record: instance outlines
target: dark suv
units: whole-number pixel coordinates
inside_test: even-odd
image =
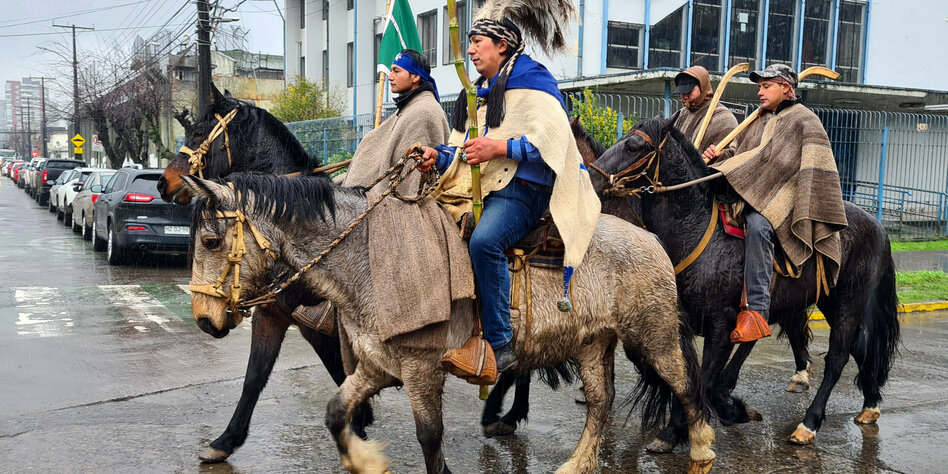
[[[141,170],[130,168],[124,168],[116,171],[94,204],[92,238],[95,250],[108,250],[108,263],[115,265],[127,262],[135,255],[140,255],[146,252],[173,253],[186,254],[189,243],[189,223],[190,207],[166,203],[158,198],[157,183],[164,170]]]
[[[32,192],[35,200],[42,206],[47,206],[50,195],[50,190],[53,185],[55,180],[64,172],[81,166],[85,166],[85,162],[81,160],[71,159],[49,159],[37,166],[33,181],[33,188]]]

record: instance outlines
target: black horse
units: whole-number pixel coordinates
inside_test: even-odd
[[[863,411],[855,418],[858,423],[874,423],[879,417],[880,390],[885,383],[900,339],[893,263],[885,230],[863,210],[846,201],[845,206],[849,227],[842,232],[843,258],[837,287],[817,302],[832,329],[822,383],[804,419],[791,438],[792,443],[810,444],[825,417],[825,405],[851,353],[860,368],[855,381],[864,394]],[[746,422],[755,416],[742,401],[732,395],[742,365],[755,343],[741,344],[733,356],[728,334],[735,325],[743,282],[743,241],[726,235],[719,225],[704,253],[676,279],[683,311],[694,332],[705,337],[702,371],[709,401],[723,424]],[[643,194],[642,198],[609,196],[603,192],[611,186],[608,177],[592,171],[591,180],[603,200],[603,211],[645,226],[662,240],[673,262],[680,262],[696,247],[706,229],[714,198],[732,193],[723,177],[669,193]],[[657,118],[642,123],[607,150],[573,126],[582,155],[598,157],[597,168],[611,174],[620,172],[653,151],[658,151],[658,180],[666,185],[684,183],[713,174],[688,139],[672,126],[675,121]],[[780,325],[793,350],[798,375],[809,370],[809,336],[807,307],[816,301],[815,266],[812,260],[804,265],[800,279],[779,278],[773,292],[770,323]],[[526,418],[528,406],[519,392],[529,387],[529,376],[502,374],[486,405],[483,420],[486,435],[512,432],[517,422]],[[648,448],[653,451],[666,452],[684,439],[683,420],[673,414],[672,422]],[[511,410],[501,418],[497,418],[505,391],[516,381],[518,392]],[[638,129],[648,140],[633,131]]]
[[[236,108],[236,114],[226,127],[227,137],[222,134],[213,141],[207,149],[203,172],[205,178],[220,178],[235,172],[254,172],[277,174],[299,172],[303,175],[311,175],[314,164],[294,135],[277,119],[264,110],[245,102],[233,99],[229,93],[222,94],[212,85],[210,106],[196,123],[186,142],[188,148],[197,149],[219,122],[217,116],[224,117]],[[251,349],[243,389],[235,411],[225,431],[199,455],[202,460],[210,462],[223,461],[246,441],[252,413],[259,397],[269,378],[289,326],[297,324],[290,315],[298,305],[314,306],[322,302],[294,283],[280,294],[276,303],[257,307],[252,318]],[[337,385],[341,385],[346,378],[341,358],[339,337],[325,335],[303,325],[297,325],[302,336],[313,348]],[[188,204],[191,198],[183,188],[180,175],[189,174],[190,168],[187,154],[179,153],[166,169],[158,183],[158,188],[164,201]],[[373,416],[370,406],[366,405],[352,421],[353,430],[360,436],[365,437],[365,426],[372,424]],[[201,324],[201,329],[215,337],[222,337],[227,334]],[[280,276],[281,270],[275,268],[272,276],[274,280]]]

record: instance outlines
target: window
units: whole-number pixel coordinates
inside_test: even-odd
[[[681,67],[681,48],[683,32],[683,6],[670,14],[652,27],[649,42],[649,59],[648,68],[667,67]]]
[[[691,66],[701,65],[710,71],[720,70],[721,22],[722,0],[695,0],[693,7],[693,20],[691,45],[692,49]]]
[[[329,67],[328,50],[322,50],[322,77],[323,87],[325,91],[328,91],[329,83]]]
[[[437,18],[437,8],[418,15],[417,25],[422,47],[422,53],[428,60],[430,65],[435,65],[437,58],[436,54],[437,46],[436,24]]]
[[[794,19],[796,0],[770,0],[769,9],[769,19],[766,59],[767,65],[774,63],[790,64],[793,60],[794,42]]]
[[[836,70],[841,74],[840,81],[847,82],[859,82],[862,56],[864,3],[848,1],[840,3],[836,65]]]
[[[832,0],[809,0],[806,4],[803,25],[803,47],[801,53],[802,64],[801,70],[814,65],[824,66],[828,65],[828,53],[829,23],[831,16]]]
[[[467,34],[468,30],[467,23],[466,2],[462,1],[457,1],[457,9],[461,52],[463,57],[468,47],[468,41]],[[455,59],[452,46],[449,26],[450,20],[447,7],[444,8],[443,31],[444,38],[443,45],[443,64],[447,65],[452,64]]]
[[[305,6],[306,0],[299,0],[300,16],[300,27],[301,29],[305,28]]]
[[[354,78],[353,76],[354,72],[353,57],[353,43],[349,42],[347,45],[347,87],[353,87],[354,82]]]
[[[354,6],[354,0],[347,0],[347,10],[353,10]]]
[[[607,55],[606,62],[607,67],[615,68],[630,69],[638,68],[640,63],[639,56],[639,51],[641,27],[633,24],[614,21],[608,22],[607,43]]]
[[[159,174],[144,174],[135,177],[130,186],[130,191],[142,193],[154,193],[156,189],[158,180],[162,176]]]
[[[301,56],[299,60],[299,70],[298,75],[302,77],[305,77],[305,56]]]
[[[104,188],[103,194],[113,192],[120,191],[124,189],[127,178],[127,174],[123,173],[116,173]]]
[[[727,68],[743,62],[754,64],[757,54],[758,20],[760,4],[758,0],[732,0],[729,52]]]
[[[329,5],[329,0],[323,0],[322,3],[322,20],[326,21],[327,19],[328,21]]]

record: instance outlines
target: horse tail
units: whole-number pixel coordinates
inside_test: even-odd
[[[643,409],[641,428],[643,432],[653,432],[663,427],[667,420],[669,408],[676,399],[671,387],[656,371],[650,364],[645,363],[637,353],[631,351],[629,346],[625,345],[626,355],[636,366],[640,374],[640,378],[629,397],[624,404],[631,403],[632,410],[641,405]],[[679,344],[682,354],[686,372],[686,392],[697,409],[707,420],[711,415],[707,404],[692,332],[682,317],[679,317]]]
[[[895,268],[890,249],[889,240],[885,239],[884,269],[871,296],[865,312],[853,353],[857,360],[863,360],[855,380],[856,385],[864,392],[868,389],[879,389],[886,383],[901,337],[898,316],[898,303],[896,291]]]

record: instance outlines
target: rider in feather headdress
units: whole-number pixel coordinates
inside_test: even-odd
[[[468,33],[470,46],[467,52],[481,77],[477,81],[479,137],[471,140],[466,135],[467,110],[465,92],[461,93],[455,106],[449,143],[426,150],[420,170],[436,166],[443,176],[435,195],[458,219],[471,208],[471,175],[469,165],[480,164],[482,189],[485,196],[483,214],[470,240],[470,253],[480,292],[481,317],[485,338],[494,350],[499,370],[511,369],[517,364],[510,318],[510,280],[504,251],[526,235],[549,209],[565,244],[564,279],[567,287],[573,270],[582,260],[593,234],[600,212],[600,203],[593,189],[572,135],[567,112],[556,80],[548,70],[525,53],[524,30],[544,51],[551,52],[565,47],[564,30],[575,11],[569,1],[489,0],[479,11]],[[463,147],[467,162],[457,159],[457,147]]]

